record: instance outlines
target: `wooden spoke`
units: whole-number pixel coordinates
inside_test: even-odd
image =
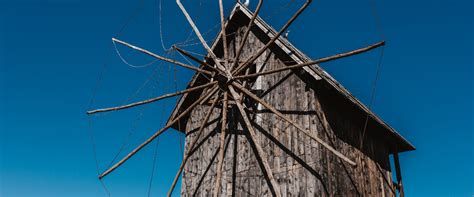
[[[242,79],[256,77],[275,73],[280,72],[291,69],[300,68],[321,63],[339,59],[351,56],[365,52],[372,50],[385,45],[385,41],[381,41],[371,45],[367,47],[362,48],[344,53],[339,54],[304,63],[288,66],[267,71],[250,74],[237,76],[233,77],[236,79]]]
[[[240,66],[233,71],[232,74],[238,74],[247,67],[253,62],[271,46],[281,35],[294,21],[310,4],[313,0],[307,0],[299,10],[293,15],[276,35],[262,48],[245,62]]]
[[[202,61],[189,53],[189,52],[186,51],[173,45],[173,48],[177,50],[180,53],[184,55],[194,61],[200,64],[200,65],[204,65],[211,69],[212,69],[217,72],[224,74],[221,70],[215,67],[204,61]]]
[[[198,183],[194,191],[192,197],[197,196],[197,193],[199,189],[202,184],[203,181],[211,167],[219,153],[219,149],[215,151],[212,158],[211,159],[208,165],[201,178],[200,178]],[[225,145],[224,152],[226,151],[230,143],[230,136],[228,136],[227,139],[227,141]]]
[[[238,157],[237,152],[239,147],[238,146],[239,141],[238,139],[238,135],[234,134],[234,141],[233,145],[234,145],[233,149],[232,174],[232,196],[235,196],[236,191],[236,187],[237,171],[237,167]]]
[[[297,124],[292,120],[286,116],[284,115],[272,106],[261,99],[257,96],[241,86],[237,83],[233,81],[232,85],[241,91],[254,100],[261,104],[265,107],[284,120],[291,124],[306,135],[316,141],[324,147],[343,160],[353,166],[356,166],[356,163],[348,158],[328,144],[316,136],[310,133],[303,128]]]
[[[235,60],[233,64],[230,68],[231,69],[237,66],[239,61],[242,50],[248,38],[251,28],[254,24],[254,22],[257,17],[261,7],[263,3],[263,0],[259,0],[256,10],[253,15],[248,25],[247,24],[247,28],[243,38],[237,50],[237,52],[235,56]]]
[[[201,124],[200,128],[199,129],[197,132],[197,134],[191,142],[188,149],[189,151],[187,152],[191,152],[202,134],[206,125],[206,124],[211,116],[214,109],[219,100],[217,99],[215,99],[213,103],[209,109],[204,119]],[[176,185],[178,180],[181,173],[184,168],[187,161],[191,155],[189,154],[185,154],[178,171],[168,192],[168,196],[172,196],[171,195]]]
[[[222,110],[222,117],[220,139],[219,154],[219,158],[217,168],[217,174],[216,181],[214,189],[214,197],[218,197],[219,196],[221,184],[222,168],[224,161],[225,156],[224,147],[225,141],[225,137],[227,133],[227,116],[228,98],[228,94],[226,91],[224,94]]]
[[[196,71],[202,73],[209,75],[212,75],[212,73],[206,70],[201,69],[178,61],[160,56],[142,48],[132,45],[123,41],[119,40],[115,38],[112,38],[113,42],[119,43],[126,46],[138,51],[142,52],[146,54],[156,58],[160,60],[175,64],[182,67]]]
[[[99,176],[98,178],[101,179],[103,178],[116,169],[133,156],[144,147],[154,140],[155,138],[159,136],[182,118],[194,109],[194,107],[198,105],[202,100],[206,100],[216,93],[218,89],[216,85],[214,88],[210,90],[207,94],[204,94],[197,100],[178,116],[161,129],[154,134],[144,142],[137,147],[128,154],[122,159],[100,175]]]
[[[228,86],[231,94],[236,102],[237,107],[240,112],[246,126],[248,130],[250,135],[249,142],[254,145],[255,150],[254,151],[256,157],[259,162],[262,171],[265,176],[266,174],[267,183],[271,191],[274,196],[281,197],[279,184],[276,181],[273,175],[273,173],[268,163],[266,154],[262,148],[256,140],[257,136],[246,113],[242,104],[242,99],[238,93],[234,90],[233,86]]]
[[[323,177],[313,168],[305,161],[303,159],[288,148],[271,134],[263,129],[262,127],[255,122],[252,122],[255,128],[261,132],[264,136],[271,141],[281,150],[291,157],[297,162],[304,168],[310,172],[312,174],[320,181],[327,196],[330,196],[325,182],[324,181]]]
[[[216,81],[212,82],[210,82],[206,84],[190,88],[180,91],[173,93],[166,94],[161,96],[141,101],[120,106],[107,108],[92,110],[87,112],[87,114],[92,114],[106,112],[120,110],[138,106],[158,101],[163,99],[172,97],[190,92],[197,90],[198,90],[214,85],[218,82]]]
[[[227,71],[228,63],[228,52],[227,39],[225,19],[224,13],[223,4],[222,0],[219,0],[220,22],[221,20],[221,36],[223,45],[224,57],[224,61],[225,63],[224,68],[225,66]]]
[[[185,16],[188,22],[189,23],[196,34],[201,43],[211,57],[214,61],[217,67],[218,68],[223,71],[227,71],[226,72],[229,78],[231,76],[229,71],[226,70],[219,61],[217,57],[209,46],[204,39],[199,30],[195,24],[191,17],[183,5],[182,6],[181,0],[176,0],[176,2],[179,7]]]

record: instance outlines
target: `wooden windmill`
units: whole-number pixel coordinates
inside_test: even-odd
[[[185,155],[167,195],[171,195],[182,173],[181,195],[186,196],[221,196],[225,195],[240,196],[389,196],[403,195],[403,191],[398,156],[399,152],[414,150],[413,146],[360,102],[317,64],[365,52],[384,45],[384,41],[356,50],[315,60],[308,58],[281,36],[291,24],[310,4],[312,0],[307,0],[303,5],[278,32],[257,16],[264,0],[259,0],[256,10],[252,12],[238,2],[226,22],[224,17],[222,0],[219,0],[221,21],[221,33],[211,46],[206,43],[199,30],[181,2],[177,0],[179,6],[208,54],[204,60],[195,57],[185,50],[175,47],[174,49],[198,63],[198,67],[160,56],[146,50],[114,38],[113,41],[167,62],[196,71],[187,88],[181,91],[122,106],[93,110],[89,114],[120,110],[150,103],[174,96],[181,96],[165,127],[161,129],[98,177],[102,179],[167,130],[173,128],[186,134]],[[392,181],[389,154],[394,154],[397,182]]]

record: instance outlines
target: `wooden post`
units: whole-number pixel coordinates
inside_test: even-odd
[[[394,161],[396,173],[397,185],[397,187],[399,191],[399,195],[400,197],[404,197],[404,192],[402,180],[400,164],[399,161],[398,152],[396,152],[392,155],[394,156]]]

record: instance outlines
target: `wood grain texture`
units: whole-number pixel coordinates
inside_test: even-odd
[[[370,131],[374,126],[369,125],[363,150],[357,149],[364,121],[352,116],[351,110],[323,81],[316,83],[308,83],[306,76],[295,69],[267,75],[252,80],[248,83],[253,92],[313,135],[326,142],[356,163],[356,167],[345,165],[339,158],[306,135],[298,131],[286,121],[283,121],[264,107],[245,98],[245,104],[248,108],[250,121],[254,124],[255,133],[255,141],[266,152],[268,163],[279,186],[281,196],[395,196],[392,192],[394,185],[383,181],[382,173],[392,183],[389,161],[389,148],[384,144],[386,139]],[[197,187],[197,196],[210,196],[215,192],[222,196],[272,196],[267,183],[249,144],[244,134],[245,130],[241,126],[241,118],[235,104],[229,104],[228,133],[232,139],[223,164],[220,191],[215,191],[216,161],[212,164],[203,181],[200,180],[220,143],[220,123],[207,127],[206,132],[212,136],[194,153],[184,171],[181,192],[181,196],[191,196]],[[251,66],[249,70],[269,70],[282,68],[294,64],[271,47],[256,59],[256,64]],[[207,106],[199,106],[192,113],[186,126],[188,133],[186,147],[196,134],[191,132],[197,128]],[[252,31],[242,50],[241,59],[247,59],[265,45]],[[243,26],[228,40],[229,58],[234,57],[238,44],[247,29]],[[381,166],[381,172],[377,168],[377,164]],[[211,120],[219,115],[217,112]]]

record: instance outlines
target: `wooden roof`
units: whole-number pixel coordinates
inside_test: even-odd
[[[303,67],[301,70],[311,76],[312,80],[318,81],[322,80],[335,90],[351,103],[366,114],[368,114],[369,118],[381,126],[388,136],[396,146],[396,150],[392,151],[401,152],[415,150],[415,147],[391,127],[376,115],[338,82],[318,65]],[[226,32],[229,34],[236,31],[238,27],[243,24],[247,25],[253,14],[250,10],[238,3],[234,8],[227,23]],[[275,42],[273,48],[278,47],[279,51],[283,51],[285,56],[287,56],[296,63],[302,63],[310,61],[312,60],[291,44],[287,39],[281,36]],[[170,117],[169,121],[173,119],[180,110],[188,107],[195,100],[191,98],[197,98],[203,92],[199,91],[195,91],[188,94],[183,95],[177,103],[171,116]],[[269,25],[258,16],[253,27],[261,33],[264,33],[269,38],[273,37],[278,32]],[[195,74],[187,86],[189,87],[202,84],[199,82],[205,80],[203,76],[199,74]],[[221,45],[220,33],[211,47],[216,55],[221,54],[222,47],[218,47]],[[177,124],[173,125],[173,128],[184,132],[187,120],[189,115],[181,120]],[[254,28],[251,32],[255,33]]]

